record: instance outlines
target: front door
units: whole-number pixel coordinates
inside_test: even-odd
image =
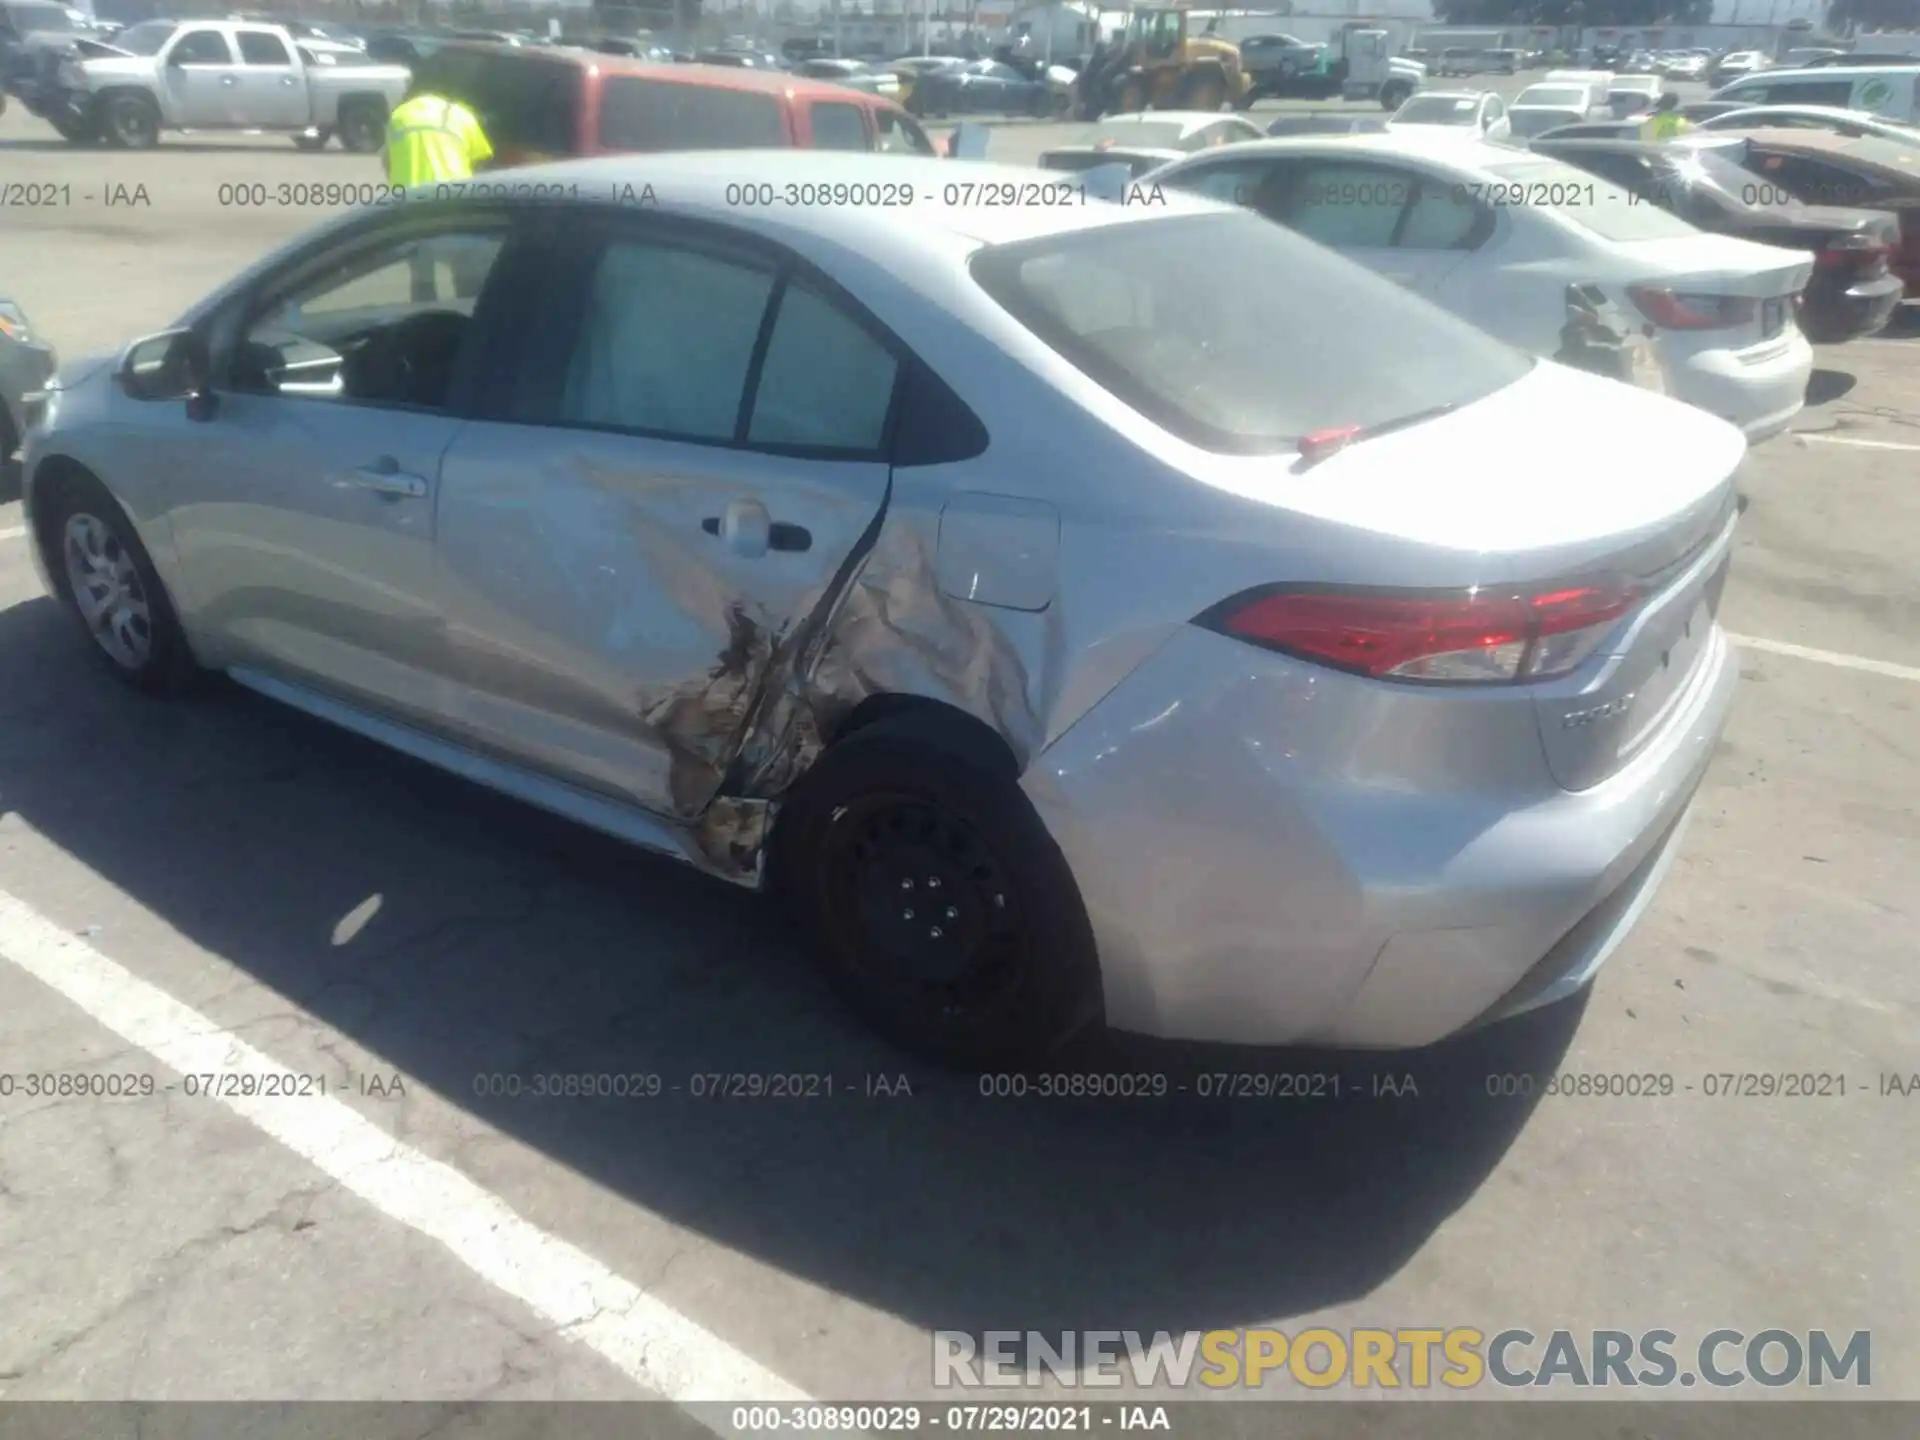
[[[465,735],[471,742],[511,753],[558,777],[682,819],[701,813],[743,743],[764,685],[826,617],[889,493],[885,429],[898,363],[890,343],[840,300],[787,275],[784,258],[721,227],[678,227],[633,216],[600,233],[577,236],[549,273],[573,280],[528,338],[508,394],[488,404],[519,423],[475,423],[458,435],[443,464],[438,548]]]
[[[164,57],[162,69],[172,115],[184,128],[223,128],[239,124],[242,113],[240,105],[241,68],[226,35],[217,29],[186,29],[173,39]]]
[[[445,619],[435,588],[433,541],[442,456],[462,427],[460,399],[476,301],[506,232],[494,223],[477,220],[427,229],[399,222],[307,267],[285,287],[266,290],[240,319],[217,362],[216,408],[176,486],[174,529],[183,572],[199,618],[223,664],[259,670],[398,717],[433,724],[447,709]]]

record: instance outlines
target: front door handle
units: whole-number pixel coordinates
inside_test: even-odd
[[[424,477],[404,471],[376,466],[356,469],[350,473],[349,480],[354,487],[392,497],[423,498],[428,494],[428,483]]]
[[[705,517],[701,523],[705,533],[720,538],[737,553],[755,559],[769,551],[804,552],[812,547],[812,534],[804,526],[771,520],[764,505],[756,500],[737,500],[729,504],[725,515]]]

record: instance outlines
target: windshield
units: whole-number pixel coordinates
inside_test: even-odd
[[[1098,130],[1090,143],[1097,145],[1103,143],[1122,145],[1132,148],[1148,148],[1171,149],[1180,148],[1184,127],[1176,123],[1137,122],[1106,126]]]
[[[1479,101],[1470,97],[1416,96],[1406,102],[1392,118],[1398,123],[1468,125],[1473,124]]]
[[[1587,92],[1577,87],[1567,86],[1534,86],[1523,91],[1514,103],[1521,106],[1541,106],[1586,109],[1589,103]]]
[[[122,31],[111,39],[110,43],[116,48],[138,56],[155,56],[177,28],[171,21],[150,21],[134,25]]]
[[[1124,222],[981,251],[972,262],[973,277],[998,304],[1096,383],[1158,425],[1193,444],[1221,453],[1258,454],[1290,451],[1302,436],[1336,425],[1377,429],[1480,399],[1515,382],[1532,367],[1530,358],[1329,250],[1248,212]],[[1284,284],[1252,285],[1218,283],[1220,276],[1285,276]],[[1286,335],[1312,335],[1311,347],[1275,343]]]
[[[1548,211],[1610,241],[1633,242],[1689,237],[1698,233],[1694,226],[1623,187],[1620,183],[1557,161],[1540,159],[1488,168],[1499,184],[1486,196],[1492,204],[1513,210]]]

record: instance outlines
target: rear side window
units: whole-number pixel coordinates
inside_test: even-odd
[[[794,282],[783,291],[756,391],[748,436],[749,443],[866,452],[881,450],[898,367],[895,357],[851,316],[810,288]]]
[[[194,30],[184,34],[169,53],[169,62],[177,64],[209,64],[224,65],[233,63],[233,56],[227,39],[221,32],[209,30]]]
[[[599,143],[612,150],[657,151],[742,148],[787,148],[790,144],[783,103],[774,95],[702,85],[617,76],[602,81]]]
[[[836,102],[814,102],[808,107],[813,146],[817,149],[832,150],[865,151],[871,148],[861,108],[855,105]]]
[[[1328,427],[1357,425],[1371,430],[1474,401],[1514,383],[1532,367],[1531,359],[1400,287],[1279,226],[1245,211],[1117,223],[980,251],[971,262],[974,280],[1020,323],[1112,395],[1183,440],[1220,453],[1257,454],[1291,451],[1300,437]],[[1221,285],[1220,275],[1282,275],[1287,283],[1256,287]],[[1274,336],[1297,336],[1302,343],[1276,345]]]
[[[578,153],[578,119],[584,80],[579,66],[516,53],[487,53],[455,49],[441,51],[440,62],[445,68],[452,97],[465,103],[477,113],[496,154],[515,151],[560,156]]]
[[[238,42],[242,64],[268,66],[291,66],[295,61],[280,38],[268,32],[243,31],[238,33]]]

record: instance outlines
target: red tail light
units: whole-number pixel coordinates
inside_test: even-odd
[[[1287,654],[1373,678],[1448,683],[1497,683],[1546,678],[1570,672],[1586,660],[1641,596],[1629,586],[1587,585],[1527,592],[1478,588],[1443,592],[1268,588],[1236,596],[1198,618],[1205,628]]]
[[[1857,269],[1876,273],[1886,268],[1891,248],[1872,235],[1854,234],[1836,238],[1815,256],[1816,267],[1824,268]]]
[[[1759,302],[1749,297],[1688,294],[1655,287],[1629,286],[1627,292],[1635,305],[1648,320],[1662,329],[1697,330],[1729,328],[1753,322],[1758,312]]]

